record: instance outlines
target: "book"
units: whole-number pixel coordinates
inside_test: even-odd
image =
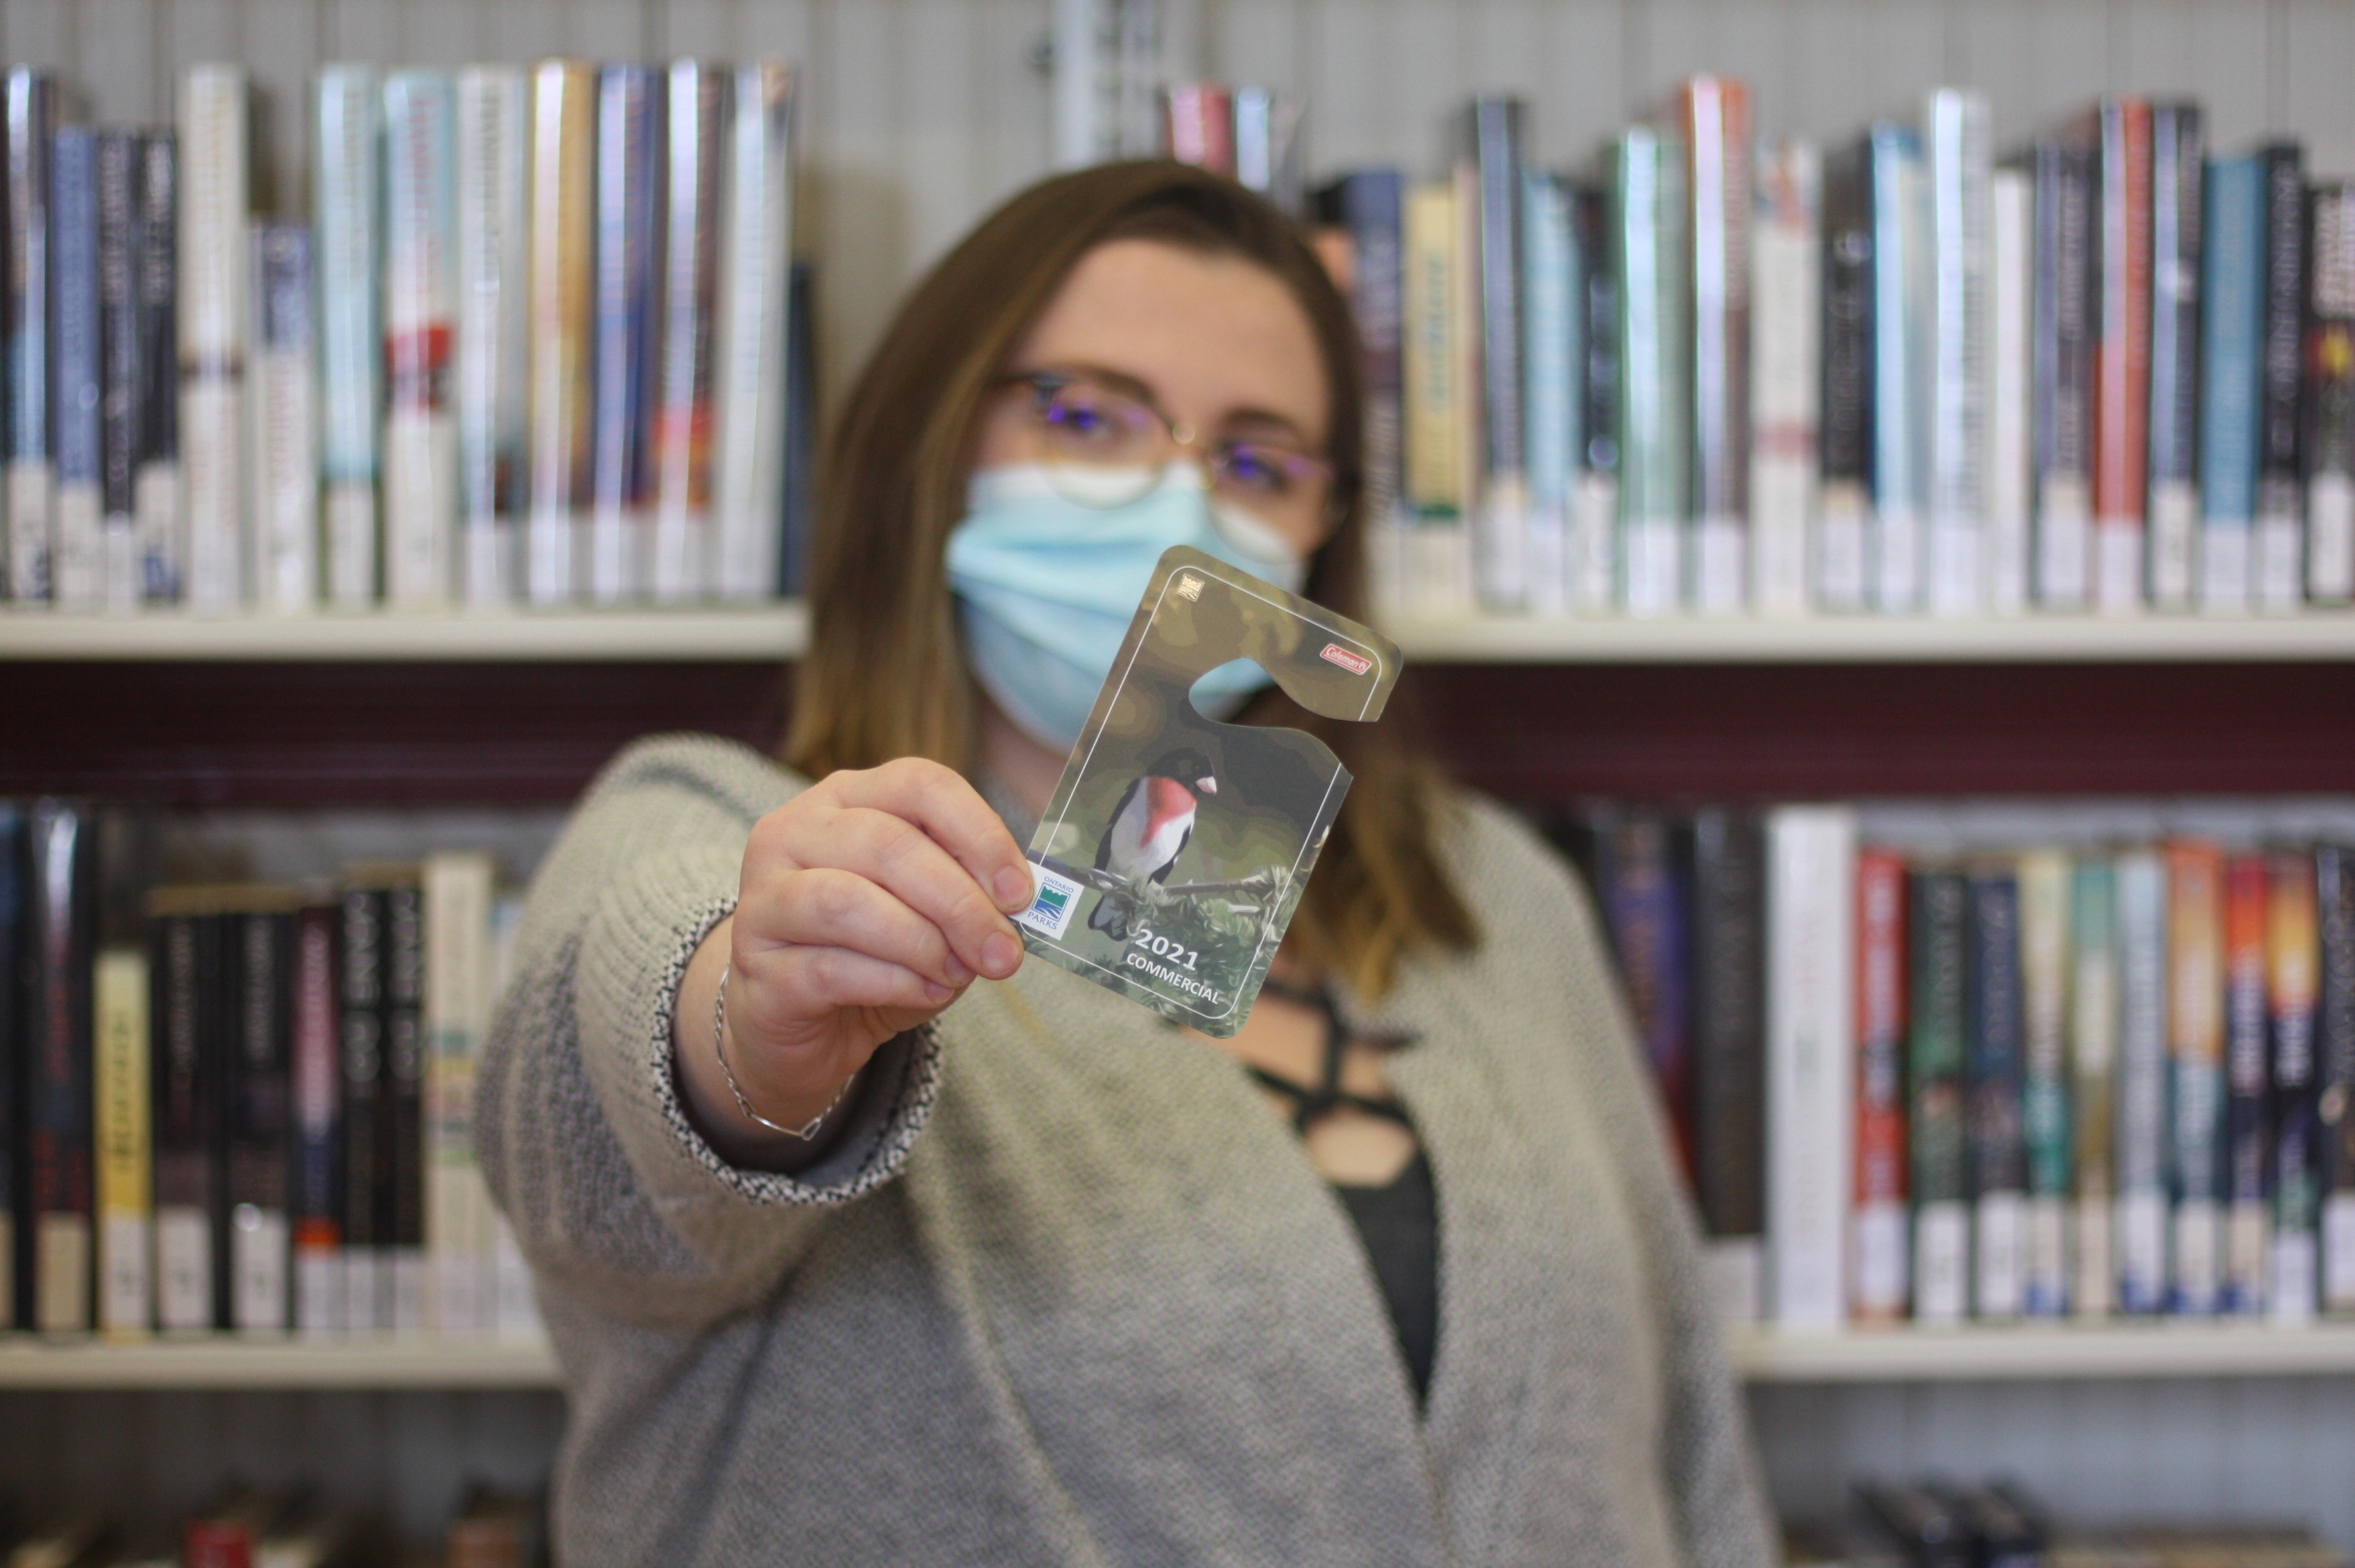
[[[108,947],[96,955],[93,974],[95,1203],[98,1231],[98,1328],[111,1339],[144,1339],[150,1330],[154,1296],[152,1277],[149,976],[146,956],[138,947]]]
[[[321,595],[319,482],[321,468],[315,389],[316,356],[313,325],[317,305],[309,225],[259,221],[252,227],[250,273],[253,295],[247,317],[252,336],[248,347],[250,491],[255,510],[250,600],[258,608],[300,613],[317,607]]]
[[[2018,615],[2030,605],[2033,573],[2034,466],[2033,463],[2034,188],[2027,175],[2013,167],[1990,174],[1987,391],[1987,549],[1984,565],[1987,611],[1998,615]]]
[[[2268,1202],[2272,1246],[2265,1284],[2266,1312],[2273,1322],[2292,1326],[2310,1322],[2317,1313],[2319,1274],[2318,1223],[2317,1016],[2319,944],[2315,857],[2300,850],[2276,849],[2265,856],[2264,970],[2266,1045],[2270,1070],[2264,1112],[2271,1131],[2262,1187]]]
[[[62,127],[54,133],[51,153],[49,265],[51,277],[51,473],[50,594],[58,608],[87,611],[100,606],[103,597],[103,505],[101,462],[103,345],[100,303],[97,133],[83,127]]]
[[[224,1267],[214,1259],[211,1222],[221,1177],[225,1055],[214,999],[220,970],[221,929],[208,890],[165,887],[148,896],[153,1084],[151,1113],[156,1328],[169,1334],[197,1333],[213,1328],[216,1284]]]
[[[1691,1116],[1695,1188],[1705,1232],[1708,1262],[1721,1309],[1732,1323],[1755,1323],[1762,1316],[1765,1229],[1764,1117],[1765,934],[1764,845],[1759,817],[1747,811],[1711,806],[1696,813],[1678,831],[1678,878],[1688,891],[1692,1075]]]
[[[139,258],[144,246],[144,205],[142,199],[143,139],[136,132],[112,130],[99,133],[97,148],[98,280],[100,323],[100,497],[101,519],[98,602],[105,610],[135,611],[145,594],[137,513],[137,471],[144,445],[144,339],[139,293]]]
[[[2229,1315],[2256,1317],[2264,1313],[2272,1249],[2269,1175],[2268,932],[2271,901],[2267,860],[2258,852],[2236,852],[2225,857],[2222,870],[2222,974],[2224,1091],[2222,1160],[2224,1242],[2220,1310]]]
[[[1812,144],[1784,140],[1758,155],[1752,235],[1749,488],[1751,559],[1749,602],[1761,616],[1798,616],[1811,609],[1809,535],[1817,505],[1821,315],[1821,160]]]
[[[2199,363],[2204,160],[2201,110],[2193,102],[2158,101],[2151,104],[2150,315],[2145,597],[2157,609],[2179,610],[2192,606],[2200,514],[2198,482],[2200,387]]]
[[[528,112],[527,283],[527,380],[526,402],[530,498],[525,548],[526,597],[536,605],[575,603],[585,582],[586,552],[579,535],[585,527],[590,485],[593,300],[591,259],[595,68],[581,60],[547,59],[532,67]]]
[[[653,512],[649,590],[657,603],[682,603],[704,598],[713,585],[711,467],[721,245],[720,223],[730,75],[720,68],[683,60],[667,67],[665,104],[662,240],[652,312],[658,333],[654,357],[650,453]]]
[[[2305,185],[2303,150],[2294,143],[2273,143],[2260,151],[2264,171],[2265,262],[2260,348],[2257,486],[2253,562],[2253,599],[2257,608],[2276,613],[2295,610],[2302,600],[2305,507],[2302,493],[2301,412],[2307,303]]]
[[[31,1235],[24,1154],[22,1110],[29,1052],[23,1029],[22,990],[29,978],[20,962],[30,863],[26,855],[27,815],[23,802],[0,796],[0,1133],[5,1136],[0,1146],[0,1331],[30,1327]]]
[[[1673,1133],[1678,1167],[1689,1182],[1694,1175],[1691,978],[1687,889],[1678,877],[1673,836],[1668,819],[1657,811],[1604,807],[1589,816],[1590,874],[1648,1064]]]
[[[1564,176],[1525,168],[1520,185],[1522,306],[1525,321],[1523,417],[1527,482],[1524,607],[1537,614],[1561,614],[1570,608],[1569,514],[1583,408],[1578,368],[1583,324],[1582,268],[1572,229],[1572,191]]]
[[[594,288],[591,509],[588,538],[587,593],[591,603],[613,603],[638,597],[645,588],[648,485],[647,435],[655,346],[655,205],[659,190],[664,80],[645,66],[620,64],[602,67],[598,77],[593,279]]]
[[[1290,217],[1302,215],[1304,145],[1300,134],[1302,114],[1300,103],[1290,95],[1261,87],[1237,86],[1231,91],[1234,178],[1244,187],[1263,196]]]
[[[1925,391],[1923,470],[1928,549],[1921,603],[1932,613],[1959,617],[1983,613],[1988,600],[1985,574],[1989,506],[1989,356],[1991,246],[1991,110],[1983,93],[1941,88],[1927,94],[1921,118],[1926,207],[1927,315],[1923,338]]]
[[[2318,963],[2316,1007],[2318,1143],[2322,1274],[2321,1306],[2331,1316],[2355,1315],[2355,850],[2342,843],[2325,843],[2314,850]]]
[[[1170,157],[1231,177],[1236,174],[1233,107],[1231,91],[1222,85],[1206,82],[1174,82],[1163,90],[1163,146]]]
[[[1483,96],[1465,108],[1460,133],[1457,183],[1466,244],[1461,284],[1467,289],[1474,334],[1458,346],[1469,362],[1476,458],[1470,488],[1473,499],[1470,533],[1476,595],[1482,610],[1514,611],[1526,605],[1528,502],[1523,391],[1520,208],[1525,108],[1518,99]]]
[[[383,872],[383,1046],[378,1091],[381,1100],[379,1125],[386,1134],[378,1147],[378,1232],[389,1278],[389,1319],[383,1326],[399,1334],[414,1334],[426,1328],[425,1197],[425,1090],[430,1051],[424,1031],[424,898],[416,868]]]
[[[1965,874],[1952,868],[1919,865],[1909,872],[1910,999],[1908,1045],[1909,1189],[1913,1213],[1913,1319],[1925,1324],[1955,1324],[1967,1317],[1973,1275],[1971,1253],[1971,1150],[1968,1084],[1969,889]]]
[[[381,305],[383,125],[378,72],[366,64],[329,64],[316,73],[313,207],[318,293],[319,453],[324,493],[325,600],[338,609],[364,608],[377,602],[383,576],[378,492],[384,400]]]
[[[525,79],[519,70],[477,66],[459,72],[455,83],[455,263],[458,275],[452,400],[457,447],[460,597],[472,607],[506,605],[519,597],[519,520],[524,511],[525,290],[526,286]]]
[[[2105,96],[2080,121],[2073,133],[2090,152],[2093,173],[2092,274],[2094,339],[2093,424],[2094,528],[2093,602],[2101,611],[2118,612],[2139,608],[2144,599],[2150,402],[2152,125],[2149,101],[2135,96]]]
[[[1684,80],[1676,90],[1674,123],[1685,157],[1690,306],[1690,533],[1684,601],[1702,613],[1729,614],[1747,608],[1750,540],[1752,168],[1753,141],[1750,89],[1737,78],[1698,74]]]
[[[1683,152],[1675,139],[1636,126],[1618,137],[1614,156],[1614,267],[1619,301],[1618,461],[1620,603],[1633,615],[1656,615],[1677,610],[1683,604],[1685,527],[1689,507],[1690,393],[1686,297],[1689,286]]]
[[[1854,812],[1844,806],[1789,805],[1770,809],[1765,818],[1767,937],[1766,993],[1767,1317],[1781,1328],[1829,1331],[1842,1327],[1848,1313],[1848,1211],[1853,1175],[1850,1148],[1855,1040],[1853,976],[1857,828]]]
[[[809,574],[808,560],[815,527],[817,398],[815,313],[815,283],[813,265],[796,261],[789,274],[784,381],[783,502],[781,508],[783,538],[775,568],[774,591],[788,597],[805,593]]]
[[[1926,466],[1930,379],[1927,293],[1932,275],[1926,172],[1920,134],[1910,125],[1882,121],[1867,132],[1870,207],[1870,262],[1873,300],[1870,467],[1872,508],[1866,549],[1870,607],[1885,613],[1910,613],[1922,603],[1928,476]]]
[[[2034,213],[2031,351],[2033,414],[2035,599],[2041,607],[2081,609],[2091,602],[2094,460],[2094,302],[2092,280],[2094,248],[2094,163],[2089,150],[2073,139],[2050,134],[2036,141],[2026,163],[2033,182]]]
[[[2242,613],[2251,607],[2253,535],[2256,505],[2266,269],[2265,158],[2254,155],[2209,162],[2203,209],[2200,426],[2200,541],[2199,596],[2202,610],[2224,613]]]
[[[2117,1312],[2148,1316],[2164,1310],[2169,1299],[2169,869],[2155,849],[2135,849],[2118,856],[2114,871],[2118,989],[2113,1140],[2116,1215],[2113,1232]]]
[[[182,595],[186,556],[179,456],[179,362],[177,327],[179,203],[177,139],[170,129],[143,133],[140,143],[138,245],[135,264],[141,383],[138,427],[140,443],[134,472],[134,507],[143,599],[147,603],[175,603]]]
[[[2070,1064],[2068,1049],[2073,865],[2066,852],[2041,849],[2021,855],[2017,862],[2021,1044],[2020,1121],[2025,1154],[2024,1256],[2019,1310],[2032,1318],[2058,1317],[2069,1310],[2069,1213],[2073,1191]]]
[[[1401,578],[1412,609],[1436,616],[1467,611],[1471,604],[1471,570],[1466,512],[1471,461],[1464,410],[1468,392],[1463,383],[1456,325],[1460,239],[1455,189],[1445,181],[1417,185],[1407,192],[1404,225],[1405,277],[1402,356],[1408,525],[1402,537]]]
[[[1875,306],[1873,258],[1871,162],[1866,144],[1853,143],[1828,152],[1823,164],[1822,321],[1819,439],[1820,465],[1813,590],[1819,606],[1833,611],[1861,611],[1868,602],[1867,540],[1872,523]]]
[[[2166,997],[2171,1111],[2170,1162],[2173,1168],[2172,1308],[2178,1315],[2204,1316],[2216,1312],[2222,1301],[2222,1232],[2223,1211],[2224,968],[2222,865],[2221,852],[2210,842],[2178,839],[2163,847],[2168,878]]]
[[[2068,1072],[2073,1208],[2070,1217],[2070,1315],[2103,1319],[2117,1308],[2117,1058],[2122,1013],[2116,868],[2106,855],[2087,855],[2074,861],[2068,891]]]
[[[288,1201],[294,1330],[304,1338],[338,1338],[346,1331],[343,1170],[343,1080],[336,952],[338,912],[334,904],[305,901],[294,913],[288,963],[292,1149]]]
[[[57,86],[52,72],[19,66],[0,81],[5,99],[6,229],[5,243],[5,323],[0,323],[0,353],[6,366],[5,544],[8,596],[20,603],[41,603],[50,599],[53,512],[52,418],[49,400],[51,297],[50,158],[57,110]]]
[[[219,1221],[229,1264],[229,1298],[226,1327],[249,1337],[273,1337],[292,1327],[290,1207],[293,1118],[289,959],[293,899],[284,889],[238,889],[224,911],[232,986],[226,1000],[234,1012],[226,1084],[224,1211]]]
[[[429,1276],[429,1322],[442,1338],[472,1337],[492,1329],[490,1200],[474,1154],[474,1077],[492,1008],[490,937],[493,868],[488,855],[459,852],[432,855],[423,865],[423,1027],[427,1054],[424,1104],[425,1159],[425,1241]]]
[[[777,593],[783,515],[792,234],[794,73],[779,59],[741,65],[735,74],[722,235],[719,366],[711,463],[717,595],[729,602],[756,601]],[[1358,228],[1356,305],[1369,379],[1368,477],[1372,502],[1399,498],[1399,187],[1395,174],[1390,176],[1385,251]],[[1388,348],[1380,351],[1374,336],[1373,280],[1387,288]],[[1374,360],[1387,352],[1387,382],[1378,380]]]
[[[2355,596],[2355,183],[2338,181],[2315,186],[2308,194],[2309,301],[2307,333],[2303,470],[2306,486],[2306,597],[2314,603],[2344,604]]]
[[[245,579],[247,491],[244,472],[244,368],[248,202],[248,89],[243,70],[230,65],[199,65],[186,74],[180,88],[178,334],[186,602],[194,610],[215,613],[240,605]]]
[[[26,1051],[25,1115],[34,1327],[46,1334],[76,1334],[93,1328],[94,1202],[91,1029],[96,912],[94,822],[87,805],[62,798],[39,798],[27,811],[25,910],[21,953],[27,974],[21,1002]]]
[[[384,81],[383,326],[386,380],[382,445],[384,592],[393,606],[432,608],[448,603],[457,592],[457,432],[451,400],[457,290],[455,240],[455,85],[447,72],[400,69]]]
[[[1966,875],[1966,975],[1965,998],[1967,1184],[1972,1208],[1972,1314],[1980,1320],[2015,1319],[2023,1310],[2026,1243],[2024,1215],[2028,1157],[2023,1122],[2024,1051],[2019,891],[2015,870],[2006,864],[1975,867]]]
[[[1567,551],[1572,573],[1571,608],[1580,614],[1605,614],[1617,607],[1618,545],[1619,410],[1620,396],[1619,289],[1611,234],[1611,198],[1604,189],[1592,186],[1576,187],[1571,198],[1572,236],[1582,268],[1585,312],[1582,337],[1581,379],[1582,443],[1573,482]]]
[[[389,1229],[378,1225],[378,1194],[390,1157],[390,1096],[385,1093],[386,899],[382,888],[353,885],[341,890],[336,903],[338,979],[336,997],[340,1039],[343,1180],[342,1251],[346,1334],[372,1335],[391,1326],[389,1306]]]
[[[1911,1226],[1908,1204],[1906,1072],[1907,1016],[1907,885],[1905,859],[1888,849],[1860,850],[1857,860],[1856,1097],[1851,1312],[1859,1322],[1885,1323],[1902,1318],[1909,1302]]]
[[[1364,402],[1363,483],[1369,583],[1374,602],[1389,607],[1400,603],[1405,590],[1398,553],[1405,506],[1403,378],[1403,178],[1397,169],[1363,169],[1346,174],[1318,192],[1316,208],[1320,220],[1348,238],[1349,256],[1348,296],[1357,328]],[[1534,376],[1531,393],[1532,453],[1537,453],[1540,393]],[[738,575],[723,570],[720,592],[724,597],[739,597]],[[723,420],[730,419],[739,384],[732,379],[722,410]],[[733,302],[743,289],[741,262],[725,299]],[[1565,345],[1576,345],[1575,326],[1565,331]],[[725,486],[725,432],[719,465]],[[1540,355],[1539,340],[1532,338],[1531,356]],[[1573,362],[1572,396],[1578,390]]]

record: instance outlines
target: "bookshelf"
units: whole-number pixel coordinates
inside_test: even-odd
[[[607,662],[776,659],[795,656],[806,646],[807,621],[803,605],[787,603],[739,609],[627,610],[602,612],[400,613],[210,617],[159,613],[114,616],[0,613],[0,660],[87,661],[113,664],[181,660],[408,663],[460,661]]]

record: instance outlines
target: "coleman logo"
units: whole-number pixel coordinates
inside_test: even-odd
[[[1372,661],[1361,656],[1343,648],[1336,644],[1329,643],[1321,650],[1320,657],[1356,675],[1365,675],[1372,667]]]

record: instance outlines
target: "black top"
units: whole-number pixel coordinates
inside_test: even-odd
[[[1420,1146],[1410,1162],[1388,1186],[1375,1187],[1335,1183],[1335,1192],[1355,1225],[1385,1301],[1420,1411],[1425,1405],[1435,1352],[1438,1301],[1436,1191],[1432,1169]],[[1296,991],[1270,983],[1262,989],[1318,1008],[1326,1018],[1326,1033],[1320,1082],[1312,1087],[1252,1066],[1246,1069],[1259,1083],[1294,1101],[1295,1127],[1305,1134],[1315,1122],[1337,1107],[1348,1106],[1413,1128],[1402,1107],[1391,1099],[1376,1100],[1344,1092],[1338,1083],[1348,1035],[1328,991]]]

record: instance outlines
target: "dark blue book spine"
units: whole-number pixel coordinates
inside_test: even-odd
[[[2083,605],[2089,594],[2094,447],[2094,160],[2090,150],[2059,136],[2040,140],[2033,154],[2035,213],[2033,321],[2031,336],[2037,592],[2040,601],[2062,607]]]
[[[136,290],[141,365],[137,508],[143,598],[150,602],[173,602],[180,595],[184,547],[179,533],[179,358],[177,344],[178,164],[176,138],[170,131],[155,131],[142,136]]]
[[[794,261],[789,273],[785,375],[785,433],[783,445],[782,519],[778,589],[783,597],[801,595],[806,584],[808,554],[814,522],[814,478],[815,464],[816,387],[814,270],[807,261]]]
[[[1965,1004],[1968,1188],[1977,1232],[1974,1304],[1979,1317],[2016,1317],[2021,1307],[2022,1269],[2020,1206],[2027,1184],[2027,1150],[2023,1115],[2024,1067],[2019,892],[2016,876],[2007,869],[1975,871],[1969,877]]]
[[[1747,1240],[1763,1247],[1765,1230],[1765,846],[1759,817],[1741,810],[1712,808],[1697,813],[1683,837],[1682,881],[1689,895],[1693,1136],[1697,1195],[1705,1230],[1713,1241]]]
[[[637,596],[645,588],[645,513],[648,501],[650,396],[656,317],[654,303],[663,81],[658,73],[636,65],[613,65],[601,69],[598,87],[594,215],[593,394],[590,585],[591,601],[609,602]]]
[[[99,227],[96,132],[67,127],[55,133],[51,163],[52,335],[51,388],[56,492],[52,538],[52,595],[62,604],[87,609],[98,598],[102,344],[98,278]]]
[[[142,578],[134,547],[137,468],[144,444],[142,431],[144,364],[137,278],[145,215],[139,196],[143,138],[132,131],[101,132],[98,148],[99,267],[101,358],[100,484],[105,549],[103,567],[104,597],[111,608],[132,608],[142,595]]]
[[[2151,204],[2153,259],[2147,462],[2147,592],[2150,603],[2161,608],[2188,608],[2194,592],[2197,522],[2199,284],[2201,260],[2203,145],[2201,112],[2193,103],[2161,102],[2152,104],[2153,184]]]
[[[49,72],[22,68],[8,72],[4,88],[7,218],[5,240],[5,321],[0,321],[0,357],[5,363],[6,556],[9,596],[20,601],[43,601],[50,596],[49,501],[51,442],[50,368],[50,160],[56,91]]]
[[[31,1228],[26,1206],[25,1129],[21,1094],[25,1063],[20,955],[25,908],[26,815],[19,803],[0,798],[0,1330],[27,1327]]]
[[[1348,173],[1319,194],[1319,216],[1346,232],[1350,241],[1350,302],[1358,333],[1365,401],[1365,477],[1368,517],[1386,521],[1394,517],[1403,492],[1402,336],[1403,282],[1401,240],[1403,178],[1397,169],[1366,169]]]
[[[1598,826],[1595,886],[1645,1051],[1673,1127],[1682,1170],[1693,1172],[1693,1114],[1689,954],[1685,891],[1679,883],[1668,824],[1655,813],[1616,813]]]
[[[2315,850],[2315,879],[2319,957],[2316,1007],[2319,1174],[2324,1310],[2335,1316],[2355,1315],[2355,846],[2324,843]]]
[[[2262,606],[2277,610],[2294,607],[2301,598],[2303,570],[2302,401],[2306,321],[2306,210],[2302,149],[2292,143],[2264,148],[2266,255],[2261,362],[2254,596]]]

